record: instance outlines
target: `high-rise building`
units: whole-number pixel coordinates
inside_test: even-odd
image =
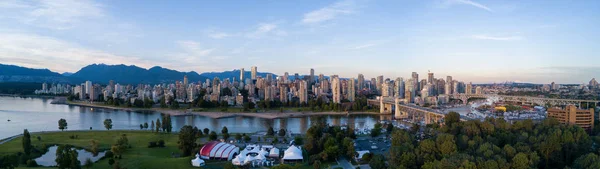
[[[256,66],[252,66],[251,69],[251,78],[252,80],[256,80],[257,78],[257,67]]]
[[[300,81],[299,90],[299,99],[300,103],[304,103],[304,104],[308,103],[308,86],[307,81],[303,80]]]
[[[245,79],[244,75],[245,73],[244,68],[241,68],[240,71],[240,82],[242,82],[243,83]]]
[[[404,98],[405,92],[405,84],[403,80],[404,79],[400,77],[395,80],[394,96],[400,98]]]
[[[351,102],[355,101],[356,90],[355,85],[355,80],[354,78],[350,78],[348,81],[347,86],[348,87],[347,92],[347,99]]]
[[[435,84],[434,81],[434,73],[430,72],[428,72],[428,78],[427,83],[430,84]]]
[[[385,97],[392,96],[393,96],[393,89],[389,80],[386,80],[381,86],[381,96]]]
[[[283,85],[282,85],[280,86],[279,87],[280,93],[279,97],[281,102],[283,103],[287,103],[288,100],[287,99],[288,87]]]
[[[310,79],[309,77],[310,81],[309,84],[315,83],[314,70],[312,67],[310,70]]]
[[[444,87],[446,89],[444,90],[446,95],[451,95],[452,93],[452,87],[451,83],[446,83]]]
[[[405,94],[405,99],[408,103],[412,103],[414,102],[415,92],[415,88],[413,83],[412,82],[414,81],[412,78],[408,80],[410,82],[406,83]]]
[[[266,82],[270,85],[272,83],[273,79],[273,74],[269,73],[267,74],[266,75]]]
[[[294,76],[294,81],[299,80],[300,80],[299,74],[297,73],[295,73]]]
[[[381,93],[382,89],[382,86],[384,82],[384,77],[382,76],[378,76],[376,80],[376,83],[377,91]]]
[[[467,83],[465,94],[472,94],[472,85],[471,81],[468,85]]]
[[[565,124],[577,125],[578,126],[587,130],[591,130],[593,128],[594,122],[594,110],[593,108],[586,110],[579,109],[575,106],[573,105],[569,105],[564,109],[551,108],[547,109],[548,117],[557,119],[560,123]]]
[[[341,103],[341,84],[340,79],[336,76],[338,75],[334,75],[332,76],[331,77],[331,87],[333,98],[332,96],[333,103]]]
[[[92,87],[92,82],[90,81],[86,81],[85,84],[85,94],[90,94],[91,91],[93,86]]]
[[[363,74],[358,74],[358,80],[357,87],[360,91],[361,90],[363,89],[365,84],[364,85],[365,81],[364,76]]]
[[[47,91],[48,90],[47,83],[43,83],[42,85],[42,89],[43,91]]]
[[[483,92],[481,86],[477,86],[475,92],[475,94],[483,94]]]
[[[412,72],[412,81],[413,79],[412,83],[414,84],[412,84],[415,89],[415,91],[420,91],[419,77],[417,72]]]
[[[595,78],[592,78],[589,83],[589,86],[592,87],[598,87],[599,85],[599,84],[596,80]]]
[[[321,82],[325,81],[324,75],[323,74],[319,74],[319,78],[318,79],[319,83],[323,83]]]
[[[184,78],[183,83],[184,87],[187,87],[188,85],[188,80],[187,75],[184,75]]]

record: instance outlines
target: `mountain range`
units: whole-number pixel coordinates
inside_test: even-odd
[[[45,82],[54,83],[69,83],[74,84],[83,82],[89,80],[95,83],[106,84],[111,80],[121,84],[138,84],[142,83],[147,84],[170,83],[178,80],[182,81],[184,76],[187,76],[190,82],[194,82],[203,81],[217,77],[220,79],[231,78],[239,79],[239,70],[226,71],[222,72],[207,72],[200,74],[194,71],[188,72],[182,72],[157,66],[147,69],[132,65],[118,65],[92,64],[84,67],[74,73],[66,72],[62,74],[45,69],[37,69],[11,65],[0,64],[0,82],[32,82],[41,83]],[[258,72],[257,75],[265,78],[267,74],[274,74],[267,72]],[[243,76],[250,78],[251,74],[249,71],[245,71]]]

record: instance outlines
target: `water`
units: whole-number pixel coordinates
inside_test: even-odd
[[[38,165],[45,166],[56,166],[57,164],[55,160],[56,160],[56,153],[58,146],[51,146],[53,147],[49,147],[49,151],[40,157],[36,159],[35,160]],[[88,158],[93,162],[97,161],[105,155],[105,152],[99,152],[95,157],[92,153],[82,149],[76,149],[77,153],[78,153],[78,157],[77,157],[81,164],[83,166]]]
[[[53,99],[45,98],[30,98],[10,97],[0,96],[0,139],[23,133],[23,129],[27,129],[31,132],[42,131],[58,131],[58,120],[62,118],[66,119],[68,126],[68,130],[89,130],[90,126],[94,130],[104,130],[103,120],[109,118],[113,120],[113,129],[135,129],[139,130],[139,124],[146,122],[150,123],[153,120],[160,118],[160,113],[154,112],[131,112],[116,110],[103,109],[64,105],[49,104]],[[202,129],[207,128],[211,130],[220,131],[223,126],[227,126],[230,132],[236,132],[251,133],[259,131],[266,131],[270,126],[276,130],[284,128],[293,133],[305,133],[310,125],[310,117],[299,117],[276,119],[266,119],[255,117],[234,117],[215,119],[203,116],[172,116],[173,131],[176,131],[185,125],[192,125]],[[391,116],[361,115],[351,116],[326,116],[327,122],[333,125],[344,125],[348,124],[352,125],[357,129],[373,128],[373,125],[380,120],[391,120]]]

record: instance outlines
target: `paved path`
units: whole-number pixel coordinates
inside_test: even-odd
[[[342,157],[343,158],[338,159],[337,162],[338,160],[338,165],[343,168],[346,169],[353,169],[355,168],[349,161]]]

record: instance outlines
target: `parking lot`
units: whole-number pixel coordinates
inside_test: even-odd
[[[360,137],[355,140],[356,145],[355,147],[356,151],[360,151],[367,150],[375,154],[383,154],[388,153],[388,151],[391,145],[390,140],[383,136],[373,138],[367,136],[363,137]]]

